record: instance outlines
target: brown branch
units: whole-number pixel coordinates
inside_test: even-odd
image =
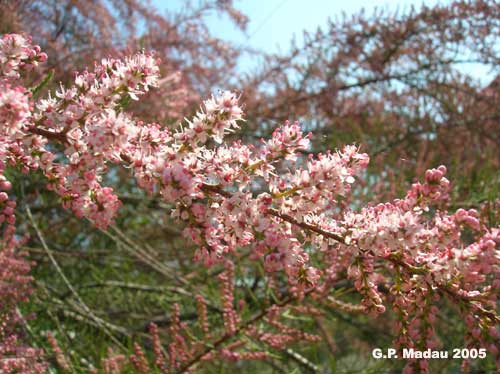
[[[333,239],[339,243],[346,244],[345,238],[337,234],[330,232],[324,230],[320,228],[313,225],[308,224],[304,222],[300,222],[291,216],[287,214],[281,213],[274,209],[267,209],[267,213],[271,215],[298,226],[302,228],[307,230],[312,231],[325,237]]]
[[[337,350],[337,348],[333,338],[326,327],[325,326],[325,321],[323,317],[319,316],[318,315],[315,319],[316,324],[319,330],[323,336],[326,342],[330,353],[334,358]]]
[[[224,190],[220,185],[216,185],[203,183],[201,187],[201,188],[203,191],[216,193],[227,198],[229,198],[232,196],[230,192]]]
[[[66,135],[67,134],[56,132],[51,131],[37,127],[31,127],[27,130],[31,133],[36,135],[40,135],[45,137],[48,139],[57,141],[63,143],[67,143],[68,141]]]
[[[188,372],[190,368],[200,361],[203,357],[218,348],[228,340],[241,332],[252,325],[254,323],[266,316],[272,307],[276,306],[283,307],[291,302],[296,299],[290,296],[286,296],[282,301],[277,302],[266,308],[248,320],[238,326],[233,334],[225,334],[220,337],[211,343],[205,346],[205,349],[200,352],[196,355],[179,369],[179,373],[183,373]],[[309,290],[306,294],[310,293],[313,290]]]

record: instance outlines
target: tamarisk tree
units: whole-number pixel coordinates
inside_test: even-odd
[[[500,365],[497,301],[500,288],[500,229],[484,225],[475,209],[447,211],[450,183],[446,178],[446,166],[431,169],[399,199],[387,202],[372,202],[359,209],[352,209],[352,187],[363,175],[370,157],[353,145],[315,155],[309,152],[311,134],[305,134],[298,123],[286,122],[276,128],[270,137],[255,145],[225,139],[246,123],[237,93],[223,92],[204,101],[196,115],[172,131],[154,123],[143,123],[124,110],[128,99],[137,100],[160,81],[156,56],[144,52],[122,59],[103,59],[91,70],[76,74],[73,85],[62,87],[48,97],[35,100],[22,76],[48,57],[27,37],[9,33],[0,40],[0,207],[3,232],[1,259],[6,265],[0,272],[2,299],[23,289],[28,265],[16,257],[15,196],[8,193],[16,182],[5,177],[8,168],[17,168],[25,174],[38,169],[46,178],[46,188],[59,196],[62,206],[106,231],[118,214],[121,203],[114,190],[103,182],[111,165],[121,165],[135,178],[137,186],[172,207],[171,216],[180,223],[185,241],[196,248],[194,260],[210,267],[220,263],[225,265],[220,273],[223,331],[212,331],[208,324],[206,300],[200,295],[196,297],[202,337],[196,338],[179,319],[179,306],[173,306],[167,354],[163,350],[155,325],[151,327],[155,365],[164,372],[189,372],[203,361],[218,360],[267,359],[266,347],[281,349],[300,341],[316,341],[322,337],[290,327],[280,320],[284,313],[315,314],[319,308],[335,308],[347,312],[362,312],[374,318],[382,314],[393,314],[394,344],[397,348],[434,349],[441,345],[438,334],[440,305],[450,303],[465,322],[464,346],[486,349]],[[234,261],[244,254],[264,265],[266,285],[277,297],[264,308],[247,318],[240,313],[245,307],[243,299],[236,308],[234,294]],[[0,363],[3,372],[43,372],[44,367],[33,354],[31,362],[19,353],[14,331],[2,327],[0,353],[13,357]],[[336,285],[350,281],[359,297],[358,304],[332,297]],[[148,373],[148,361],[138,343],[130,360],[138,373]],[[113,355],[102,364],[106,373],[119,373],[126,363],[125,356]],[[2,326],[6,326],[16,319],[16,303],[24,299],[18,296],[13,304],[2,304]],[[406,372],[428,372],[427,359],[407,361]],[[67,365],[52,336],[51,342],[59,366]],[[96,323],[103,323],[96,315],[92,317]]]

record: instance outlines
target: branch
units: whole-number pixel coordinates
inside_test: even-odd
[[[239,325],[235,330],[234,334],[225,334],[216,340],[211,343],[206,345],[204,350],[196,355],[189,361],[180,368],[179,373],[184,373],[188,372],[190,368],[196,364],[206,355],[215,350],[231,338],[235,336],[247,328],[267,315],[271,308],[275,306],[283,307],[296,299],[290,296],[287,296],[282,300],[278,302],[274,303],[257,314],[245,322]],[[311,291],[305,292],[310,293]]]
[[[26,212],[29,219],[41,243],[49,258],[56,270],[56,271],[77,301],[79,305],[88,316],[92,320],[103,329],[103,330],[110,338],[113,342],[124,349],[126,348],[123,345],[109,330],[109,324],[98,317],[91,310],[81,298],[62,270],[54,256],[51,250],[47,245],[43,236],[39,228],[30,211],[29,206],[26,206]]]
[[[291,216],[287,214],[280,213],[275,209],[267,209],[267,213],[271,215],[298,226],[304,229],[315,232],[325,237],[333,239],[339,243],[346,244],[345,239],[341,236],[337,234],[329,232],[315,226],[308,224],[304,222],[300,222]]]
[[[65,134],[61,132],[55,132],[47,130],[37,127],[29,127],[28,131],[33,134],[43,136],[50,140],[54,140],[59,142],[62,143],[67,143],[67,139],[66,134]]]

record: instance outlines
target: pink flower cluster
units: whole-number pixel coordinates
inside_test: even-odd
[[[187,146],[197,147],[201,144],[205,144],[209,138],[220,144],[223,140],[225,135],[234,129],[239,128],[238,121],[242,119],[242,110],[238,104],[238,98],[229,92],[223,92],[220,96],[214,97],[204,102],[204,110],[201,110],[191,121],[187,121],[188,126],[175,135],[176,139]]]
[[[223,307],[223,315],[224,325],[228,334],[233,335],[236,333],[237,324],[239,323],[239,319],[237,314],[234,309],[234,264],[229,261],[226,264],[226,271],[220,274],[219,278],[221,282],[221,295]]]
[[[5,34],[0,40],[0,76],[7,78],[19,78],[21,70],[27,71],[32,69],[42,62],[46,61],[47,55],[41,51],[40,47],[31,43],[31,38],[16,34]]]
[[[46,55],[40,52],[40,47],[30,45],[30,40],[19,35],[9,34],[3,36],[0,40],[0,188],[0,224],[2,235],[0,241],[0,313],[0,372],[5,373],[21,372],[26,373],[41,373],[45,371],[45,365],[39,361],[41,354],[39,350],[23,346],[19,338],[16,330],[20,317],[16,311],[17,304],[27,300],[29,295],[31,278],[28,274],[31,266],[17,249],[23,242],[15,237],[15,225],[16,219],[14,213],[16,202],[9,199],[8,192],[12,186],[4,175],[5,168],[10,165],[15,165],[19,161],[25,161],[21,149],[23,140],[21,136],[26,128],[31,114],[30,94],[25,88],[17,84],[16,79],[20,77],[20,72],[29,70],[46,59]]]
[[[22,318],[16,309],[19,303],[27,301],[31,292],[31,283],[32,279],[29,275],[31,264],[24,259],[24,254],[19,252],[17,248],[23,244],[23,240],[16,239],[14,235],[14,217],[13,212],[14,202],[5,200],[6,194],[1,191],[0,196],[3,200],[0,205],[4,205],[3,211],[0,216],[1,222],[5,227],[0,243],[0,365],[0,373],[8,374],[13,373],[41,374],[46,372],[46,365],[43,359],[43,354],[41,350],[24,345],[19,333],[18,327]]]
[[[54,98],[50,97],[39,101],[30,132],[39,137],[61,141],[65,147],[64,153],[68,163],[55,162],[55,156],[45,148],[39,149],[39,165],[48,177],[50,186],[61,196],[65,206],[74,210],[77,215],[93,220],[98,227],[106,228],[115,215],[120,203],[110,187],[101,187],[101,176],[106,170],[106,163],[121,162],[121,153],[125,152],[139,133],[141,124],[137,123],[128,115],[121,112],[121,102],[128,97],[135,99],[157,83],[159,70],[155,58],[151,55],[141,53],[125,60],[103,59],[95,68],[94,73],[85,72],[76,76],[74,86],[68,89],[62,87],[56,93]],[[41,140],[40,147],[44,144]]]

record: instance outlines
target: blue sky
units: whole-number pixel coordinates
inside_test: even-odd
[[[294,34],[299,37],[303,30],[314,30],[319,26],[325,25],[328,17],[340,16],[344,12],[348,14],[353,14],[364,8],[369,11],[373,10],[375,5],[392,9],[399,7],[403,9],[412,5],[419,5],[423,3],[431,5],[439,2],[435,0],[419,1],[413,0],[371,1],[367,0],[244,0],[235,2],[236,7],[249,16],[250,20],[247,36],[237,33],[230,27],[229,22],[221,22],[214,17],[213,32],[217,35],[256,47],[272,51],[276,51],[280,46],[282,50],[287,48]]]
[[[286,51],[294,34],[300,39],[303,30],[314,30],[319,26],[325,25],[328,17],[340,16],[344,12],[348,14],[353,14],[364,8],[368,11],[374,10],[375,6],[393,9],[403,9],[413,5],[419,6],[423,3],[427,5],[432,5],[440,2],[436,0],[388,0],[382,1],[368,0],[234,0],[235,6],[248,16],[250,20],[248,27],[247,35],[237,31],[228,19],[214,15],[208,18],[208,23],[214,35],[238,44],[262,49],[269,52]],[[184,0],[153,0],[153,4],[160,9],[178,9],[183,6]]]
[[[248,16],[250,20],[246,34],[239,32],[228,19],[214,15],[207,18],[208,24],[213,35],[232,42],[242,46],[247,46],[271,52],[286,52],[294,35],[300,43],[303,30],[314,31],[317,27],[326,25],[328,17],[335,18],[344,12],[349,15],[359,12],[363,8],[370,14],[376,7],[403,11],[413,5],[419,7],[423,4],[430,6],[449,3],[449,0],[313,0],[235,0],[234,3],[236,7]],[[178,9],[183,6],[184,0],[153,0],[153,4],[160,9]],[[477,66],[470,66],[463,69],[482,79],[486,79],[487,71]],[[251,70],[259,62],[251,58],[244,58],[240,64],[240,70],[245,71]]]

